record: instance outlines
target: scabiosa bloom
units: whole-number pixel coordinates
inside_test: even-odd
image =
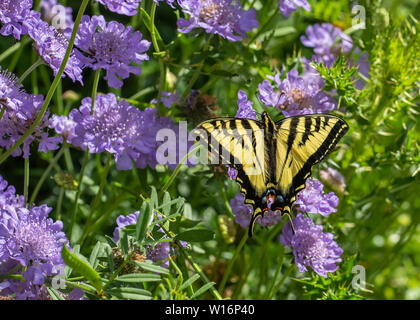
[[[156,131],[154,117],[157,111],[151,108],[141,111],[124,100],[118,101],[114,94],[110,93],[106,95],[97,95],[95,102],[94,111],[91,115],[91,107],[92,101],[90,97],[83,99],[79,109],[73,109],[69,115],[69,119],[76,123],[75,134],[69,142],[73,145],[84,149],[89,148],[90,153],[100,153],[106,151],[114,154],[117,167],[120,170],[126,170],[131,168],[133,160],[138,161],[142,156],[147,155],[153,151],[156,143]]]
[[[42,285],[45,281],[45,277],[55,275],[60,268],[65,267],[61,257],[61,250],[64,242],[67,245],[68,241],[62,231],[61,233],[62,225],[61,221],[55,222],[47,216],[52,209],[45,205],[39,206],[35,206],[30,209],[24,208],[23,197],[15,195],[15,189],[10,186],[6,189],[7,183],[0,175],[0,274],[4,275],[12,271],[20,273],[23,266],[26,270],[22,273],[26,281],[12,280],[3,281],[0,285],[0,295],[8,295],[15,293],[17,299],[34,299],[45,298],[45,288],[43,289]]]
[[[97,0],[96,1],[105,6],[111,11],[120,14],[130,16],[136,15],[137,13],[137,9],[141,0]]]
[[[51,25],[58,31],[62,33],[65,33],[67,38],[69,38],[71,30],[72,30],[74,25],[72,13],[72,7],[66,7],[58,3],[57,4],[57,0],[42,0],[40,3],[41,16],[43,20],[47,22]]]
[[[146,40],[142,40],[142,34],[138,31],[133,32],[133,29],[129,26],[126,28],[123,24],[113,21],[107,23],[103,16],[94,16],[91,18],[88,16],[83,16],[75,40],[75,44],[80,51],[76,50],[77,55],[84,67],[85,65],[95,70],[99,68],[106,70],[106,79],[110,87],[117,88],[121,87],[124,83],[117,78],[127,79],[131,73],[138,75],[142,72],[140,67],[131,65],[131,63],[142,64],[142,61],[149,59],[148,55],[144,53],[149,49],[150,42]]]
[[[289,220],[285,225],[280,236],[280,242],[285,246],[291,248],[295,258],[295,262],[300,272],[306,272],[308,267],[312,268],[317,274],[326,278],[328,272],[335,272],[339,267],[335,264],[342,261],[340,257],[343,251],[333,239],[334,235],[330,233],[324,233],[322,225],[315,225],[311,219],[303,216],[302,213],[298,213],[292,221],[294,227],[295,233],[293,233]]]
[[[71,119],[65,116],[63,116],[53,115],[49,120],[49,128],[51,128],[55,130],[57,134],[61,135],[67,142],[71,144],[72,139],[76,136],[75,131],[75,130],[77,123]]]
[[[246,228],[248,227],[253,213],[252,207],[244,203],[244,195],[240,194],[236,194],[234,198],[230,200],[230,205],[232,209],[232,212],[235,216],[235,222],[239,224],[241,227]],[[264,215],[264,217],[256,219],[256,222],[262,226],[270,226],[276,224],[281,221],[282,218],[280,213],[275,211],[268,210]]]
[[[33,18],[29,22],[32,26],[29,31],[29,35],[34,41],[34,46],[38,54],[43,60],[53,71],[56,76],[58,72],[64,57],[68,46],[68,41],[63,34],[59,33],[54,27],[49,25],[47,22]],[[82,85],[82,72],[80,60],[76,57],[75,52],[72,52],[65,67],[62,77],[66,75],[74,82],[79,81]]]
[[[166,106],[167,108],[171,108],[173,104],[179,104],[181,101],[181,99],[178,93],[177,92],[175,93],[164,91],[163,90],[161,100],[162,104]],[[150,103],[153,104],[157,104],[158,102],[158,100],[156,99],[152,99]]]
[[[352,39],[338,28],[328,23],[309,25],[306,30],[306,36],[301,36],[301,41],[305,46],[314,48],[314,51],[316,55],[312,60],[322,61],[326,66],[331,66],[341,52],[345,54],[349,53],[353,46]]]
[[[208,33],[217,34],[231,41],[238,41],[244,38],[248,32],[259,25],[256,19],[256,13],[254,9],[250,9],[246,11],[242,9],[239,1],[227,0],[178,0],[178,3],[185,13],[191,16],[189,20],[181,18],[177,22],[180,32],[187,33],[196,28],[202,28]]]
[[[0,21],[3,25],[0,30],[0,34],[7,36],[12,34],[16,40],[20,40],[20,35],[28,33],[28,26],[26,22],[28,18],[36,14],[35,12],[30,10],[32,7],[32,0],[0,0]]]
[[[321,77],[315,73],[309,76],[304,77],[299,75],[296,69],[288,71],[286,78],[282,81],[279,74],[269,78],[273,80],[277,86],[278,92],[273,90],[271,84],[268,80],[264,80],[259,86],[259,92],[261,101],[267,106],[272,106],[282,110],[283,114],[287,117],[297,115],[320,113],[325,113],[336,108],[337,104],[329,95],[321,90],[324,85]]]
[[[116,220],[117,226],[114,230],[113,237],[113,241],[117,243],[120,237],[119,234],[119,230],[120,230],[129,225],[135,225],[137,222],[140,212],[141,211],[136,211],[133,213],[129,214],[126,216],[122,215],[118,216]]]
[[[301,7],[307,11],[310,11],[311,8],[309,4],[306,0],[279,0],[279,7],[280,11],[285,17],[289,17],[292,12],[296,11],[297,7]]]
[[[29,94],[22,92],[23,102],[18,111],[10,110],[6,110],[0,121],[0,146],[9,150],[14,144],[29,128],[36,119],[43,104],[43,97]],[[48,131],[49,111],[47,110],[42,119],[31,135],[24,141],[22,145],[15,149],[11,156],[21,156],[23,151],[23,157],[26,158],[30,155],[30,145],[35,141],[39,142],[38,151],[46,153],[50,150],[54,150],[58,148],[57,144],[62,142],[62,137],[50,137]]]
[[[332,213],[337,211],[337,208],[339,200],[337,196],[332,192],[325,194],[323,193],[324,186],[318,179],[310,178],[306,181],[305,188],[297,194],[295,204],[299,210],[310,213],[317,213],[322,215],[327,216]]]
[[[22,85],[17,83],[19,79],[15,75],[11,73],[4,69],[0,74],[0,112],[4,107],[6,111],[7,110],[16,112],[17,116],[21,118],[25,118],[25,115],[20,113],[20,109],[23,104],[25,99],[24,94],[22,90]]]
[[[336,191],[341,194],[343,194],[345,190],[346,186],[344,177],[343,176],[340,172],[335,169],[328,167],[327,169],[323,170],[320,171],[320,178],[324,184],[328,185],[330,188]]]

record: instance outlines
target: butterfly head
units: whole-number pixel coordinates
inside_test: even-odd
[[[273,188],[269,188],[261,198],[261,202],[263,206],[263,212],[270,210],[275,211],[280,210],[278,211],[282,211],[284,207],[285,203],[283,196],[277,191]]]

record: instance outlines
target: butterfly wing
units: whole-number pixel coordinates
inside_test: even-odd
[[[266,190],[267,179],[269,175],[269,167],[266,162],[267,157],[265,155],[267,151],[264,142],[264,129],[261,122],[249,119],[229,118],[216,118],[201,123],[193,132],[200,138],[200,142],[207,148],[209,153],[213,156],[214,163],[222,163],[230,166],[236,169],[238,173],[236,179],[245,198],[245,203],[251,205],[255,209],[259,207],[262,195]]]
[[[323,160],[334,148],[343,135],[347,132],[348,126],[345,121],[332,115],[315,114],[313,115],[308,115],[289,117],[276,122],[277,135],[276,140],[277,145],[276,150],[276,173],[277,189],[284,195],[286,202],[284,212],[291,212],[291,207],[296,198],[296,194],[305,187],[306,180],[310,177],[312,166]]]

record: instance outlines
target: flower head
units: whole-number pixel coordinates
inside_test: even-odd
[[[353,46],[352,39],[338,28],[328,23],[309,25],[306,30],[306,36],[301,36],[301,41],[305,46],[314,48],[314,51],[316,55],[312,60],[322,61],[325,65],[330,66],[336,59],[341,52],[345,54],[349,53]]]
[[[25,115],[20,113],[21,106],[22,106],[25,100],[25,95],[22,90],[22,85],[18,83],[18,79],[15,75],[11,73],[4,69],[0,74],[0,108],[3,109],[16,112],[19,117],[25,118]]]
[[[141,0],[96,0],[96,1],[105,6],[111,11],[120,14],[130,16],[136,15],[137,13],[137,9]]]
[[[335,272],[338,268],[337,263],[342,261],[340,257],[343,251],[333,239],[333,234],[323,232],[323,226],[313,224],[312,219],[304,217],[302,213],[298,213],[296,217],[292,221],[295,232],[294,234],[289,221],[286,223],[280,236],[280,242],[285,246],[291,248],[295,258],[295,262],[301,272],[307,271],[307,267],[312,268],[318,274],[326,278],[328,272]]]
[[[309,4],[306,0],[279,0],[279,7],[280,11],[285,17],[289,17],[292,12],[296,11],[297,7],[301,7],[305,9],[306,11],[310,11],[311,8]]]
[[[38,115],[43,103],[43,97],[39,95],[32,95],[21,91],[21,101],[22,103],[17,110],[6,110],[3,115],[0,121],[0,146],[9,149],[18,141],[34,122]],[[35,141],[39,142],[38,151],[46,153],[50,150],[54,150],[58,148],[57,143],[63,142],[61,137],[50,137],[48,132],[49,112],[48,109],[33,132],[22,144],[22,145],[15,149],[11,156],[19,156],[23,153],[23,157],[26,158],[30,155],[30,145]]]
[[[117,243],[120,238],[119,234],[119,230],[120,230],[129,225],[133,225],[136,224],[140,213],[140,211],[136,211],[133,213],[129,214],[126,216],[122,215],[118,216],[116,220],[117,226],[114,230],[113,237],[113,241]]]
[[[73,28],[74,24],[72,14],[72,7],[66,7],[58,3],[57,0],[43,0],[40,2],[41,18],[47,22],[55,28],[58,32],[65,33],[67,37]]]
[[[340,172],[330,167],[326,168],[328,169],[322,170],[320,172],[320,178],[324,184],[328,185],[330,188],[336,191],[342,195],[345,191],[346,186],[344,177],[343,176]]]
[[[256,120],[256,111],[252,108],[253,102],[249,101],[245,92],[239,89],[238,94],[238,100],[237,102],[238,106],[238,110],[235,116],[237,118],[244,118],[249,119]]]
[[[125,79],[129,77],[130,73],[138,75],[141,73],[141,68],[130,64],[142,64],[142,61],[150,59],[145,53],[149,48],[150,42],[146,40],[142,40],[142,34],[138,31],[134,31],[130,26],[126,27],[122,24],[115,21],[107,23],[103,16],[94,16],[91,18],[88,16],[83,16],[76,36],[75,44],[80,51],[76,51],[78,57],[84,66],[87,66],[95,70],[102,67],[106,72],[106,79],[110,87],[117,88],[121,87],[123,83],[118,77]]]
[[[339,200],[337,196],[332,192],[325,195],[323,191],[324,187],[322,183],[317,179],[309,178],[306,182],[305,188],[297,194],[296,199],[295,205],[298,206],[299,210],[310,213],[317,213],[322,215],[327,216],[332,213],[337,211],[337,208]]]
[[[164,91],[163,90],[161,100],[162,104],[166,106],[167,108],[171,108],[173,104],[177,104],[181,102],[181,99],[178,93],[177,92],[175,93]],[[157,104],[158,102],[158,100],[156,99],[152,99],[150,103],[153,104]]]
[[[15,189],[11,186],[7,187],[7,183],[0,175],[0,275],[15,272],[21,273],[26,281],[10,280],[5,281],[0,284],[0,295],[8,295],[15,293],[17,299],[41,299],[46,298],[46,290],[42,286],[46,277],[57,274],[59,268],[64,266],[61,256],[62,245],[68,242],[64,234],[61,230],[63,226],[61,221],[55,222],[47,216],[52,209],[45,205],[37,206],[28,209],[23,202],[23,197],[15,195]]]
[[[299,75],[296,69],[292,69],[287,74],[283,81],[278,73],[274,77],[270,77],[276,84],[278,91],[274,91],[271,84],[268,80],[264,80],[259,86],[260,100],[267,106],[272,106],[281,109],[283,113],[286,117],[297,115],[319,113],[325,113],[336,108],[336,102],[327,94],[321,90],[324,86],[322,79],[319,75],[314,73],[304,77]]]
[[[196,28],[202,28],[208,33],[217,34],[231,41],[238,41],[245,37],[247,32],[258,27],[258,22],[256,19],[256,14],[255,9],[243,10],[239,1],[227,0],[178,0],[178,2],[184,12],[190,15],[190,19],[186,20],[181,17],[178,21],[179,32],[187,33]]]
[[[232,209],[232,212],[235,216],[235,222],[239,224],[241,227],[246,228],[248,227],[253,213],[253,209],[248,205],[244,204],[244,196],[241,194],[237,194],[234,198],[230,200],[230,205]],[[281,221],[282,217],[278,212],[269,210],[263,216],[255,221],[262,226],[270,226],[276,224]]]
[[[0,30],[0,34],[4,36],[13,35],[15,39],[20,40],[20,35],[28,33],[28,26],[26,23],[27,19],[31,16],[36,15],[35,12],[30,10],[32,7],[32,0],[0,0],[0,21],[3,25]]]
[[[53,26],[51,26],[46,22],[36,18],[32,18],[29,23],[30,23],[32,27],[29,31],[29,35],[34,41],[34,46],[38,54],[43,60],[53,71],[56,76],[64,58],[69,43],[65,36],[57,31]],[[64,69],[63,78],[66,74],[73,82],[78,81],[83,85],[81,63],[73,51],[72,52]]]

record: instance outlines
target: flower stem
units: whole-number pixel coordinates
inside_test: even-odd
[[[57,153],[53,159],[51,160],[49,165],[45,171],[44,169],[44,171],[40,179],[39,179],[30,199],[30,203],[32,204],[34,203],[38,193],[50,172],[54,166],[64,153],[65,147],[63,146]]]
[[[276,9],[270,17],[264,24],[251,39],[248,43],[248,47],[258,38],[265,29],[273,20],[279,11],[279,7],[276,8]]]
[[[65,189],[62,187],[61,186],[59,196],[57,201],[56,212],[56,220],[61,220],[61,211],[62,203],[64,195]]]
[[[0,156],[0,165],[29,137],[34,131],[44,116],[46,112],[52,97],[64,71],[64,69],[71,54],[76,35],[80,22],[89,0],[83,0],[78,12],[71,37],[64,57],[59,70],[56,75],[44,101],[43,105],[37,117],[30,127],[12,147],[5,152]]]
[[[93,116],[94,110],[95,102],[97,91],[99,81],[101,70],[101,68],[98,68],[95,73],[94,80],[91,97],[92,101],[91,109],[91,113]]]
[[[45,63],[43,61],[41,58],[38,58],[21,76],[17,82],[17,84],[21,84],[26,77],[39,66]]]
[[[28,200],[28,196],[29,180],[29,157],[28,157],[24,159],[24,203],[26,204]]]
[[[15,52],[20,49],[21,45],[22,47],[24,46],[28,43],[30,42],[30,38],[26,37],[23,40],[17,43],[10,47],[6,50],[0,55],[0,62],[1,62]]]
[[[239,244],[236,248],[233,256],[228,265],[221,281],[218,290],[219,292],[223,292],[224,289],[232,269],[234,263],[239,255],[239,254],[244,246],[248,238],[248,234],[246,233],[245,233],[242,238]]]

